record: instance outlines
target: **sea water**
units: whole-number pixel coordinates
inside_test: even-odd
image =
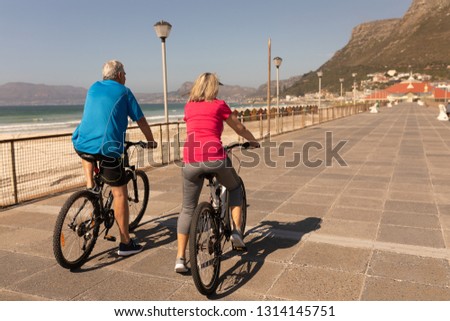
[[[45,132],[54,131],[67,132],[73,130],[79,123],[81,119],[83,111],[83,105],[77,105],[63,106],[52,105],[48,106],[0,106],[0,134],[20,134]],[[143,112],[149,123],[155,123],[164,122],[164,104],[140,104]],[[168,110],[169,121],[175,121],[182,120],[184,111],[184,103],[169,103]]]

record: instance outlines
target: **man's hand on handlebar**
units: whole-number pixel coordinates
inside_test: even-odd
[[[157,148],[158,144],[156,141],[149,141],[145,143],[145,148],[152,149],[153,149]]]

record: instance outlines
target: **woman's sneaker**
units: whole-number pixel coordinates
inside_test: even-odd
[[[233,230],[230,238],[233,246],[233,249],[240,251],[247,251],[246,246],[243,240],[243,237],[241,232],[237,230]]]
[[[175,272],[180,273],[184,273],[188,272],[189,269],[187,267],[185,262],[185,258],[178,258],[176,259],[175,268]]]
[[[134,240],[130,239],[130,241],[128,244],[120,243],[119,246],[118,252],[117,252],[119,256],[128,256],[141,252],[143,249],[143,247],[135,242]]]

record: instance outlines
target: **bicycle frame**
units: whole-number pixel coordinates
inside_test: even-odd
[[[218,225],[220,229],[220,235],[224,235],[227,241],[229,240],[231,233],[232,229],[231,214],[228,207],[228,195],[227,190],[225,186],[221,185],[215,176],[210,176],[212,177],[208,177],[208,186],[210,189],[211,205],[215,211]],[[225,147],[227,153],[229,157],[233,148],[240,146],[246,146],[242,144],[233,144]],[[240,166],[240,160],[237,156],[233,155],[238,162],[238,168],[237,172],[239,172]]]
[[[94,168],[94,182],[99,191],[98,195],[97,195],[99,207],[99,212],[94,215],[95,219],[98,220],[98,224],[104,223],[105,227],[105,238],[110,238],[114,239],[114,237],[108,236],[109,229],[113,226],[114,222],[114,212],[111,208],[113,201],[113,195],[110,189],[105,201],[104,200],[103,190],[105,182],[101,178],[100,173],[99,162],[101,162],[97,160],[93,162]],[[124,166],[126,175],[133,175],[132,180],[133,180],[134,194],[134,201],[139,203],[139,197],[138,197],[136,176],[135,167],[134,165],[130,165],[128,151],[131,146],[136,145],[126,141],[123,158],[123,166]],[[104,232],[102,231],[100,234]]]
[[[231,229],[229,213],[228,208],[228,204],[227,191],[226,187],[220,184],[216,177],[210,177],[208,185],[210,189],[211,200],[211,204],[215,212],[215,215],[220,232],[219,235],[225,235],[227,242],[231,234]]]

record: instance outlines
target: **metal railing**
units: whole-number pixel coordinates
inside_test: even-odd
[[[0,207],[17,204],[29,200],[83,186],[85,182],[80,159],[74,151],[71,139],[71,133],[0,140]],[[273,136],[325,122],[367,111],[367,105],[332,107],[320,109],[313,106],[292,106],[280,108],[278,115],[275,109],[271,111],[269,120],[264,110],[259,109],[248,109],[237,113],[240,120],[254,134],[256,138],[261,139],[269,134]],[[158,149],[153,150],[146,150],[132,155],[130,159],[139,167],[146,168],[159,166],[182,159],[182,148],[186,133],[185,123],[181,122],[169,122],[170,144],[162,141],[167,127],[165,123],[151,125],[154,136],[159,143]],[[239,141],[239,137],[227,125],[221,138],[224,144]],[[138,127],[130,127],[127,132],[127,139],[132,141],[145,140]],[[271,128],[272,132],[268,133],[267,128]]]

